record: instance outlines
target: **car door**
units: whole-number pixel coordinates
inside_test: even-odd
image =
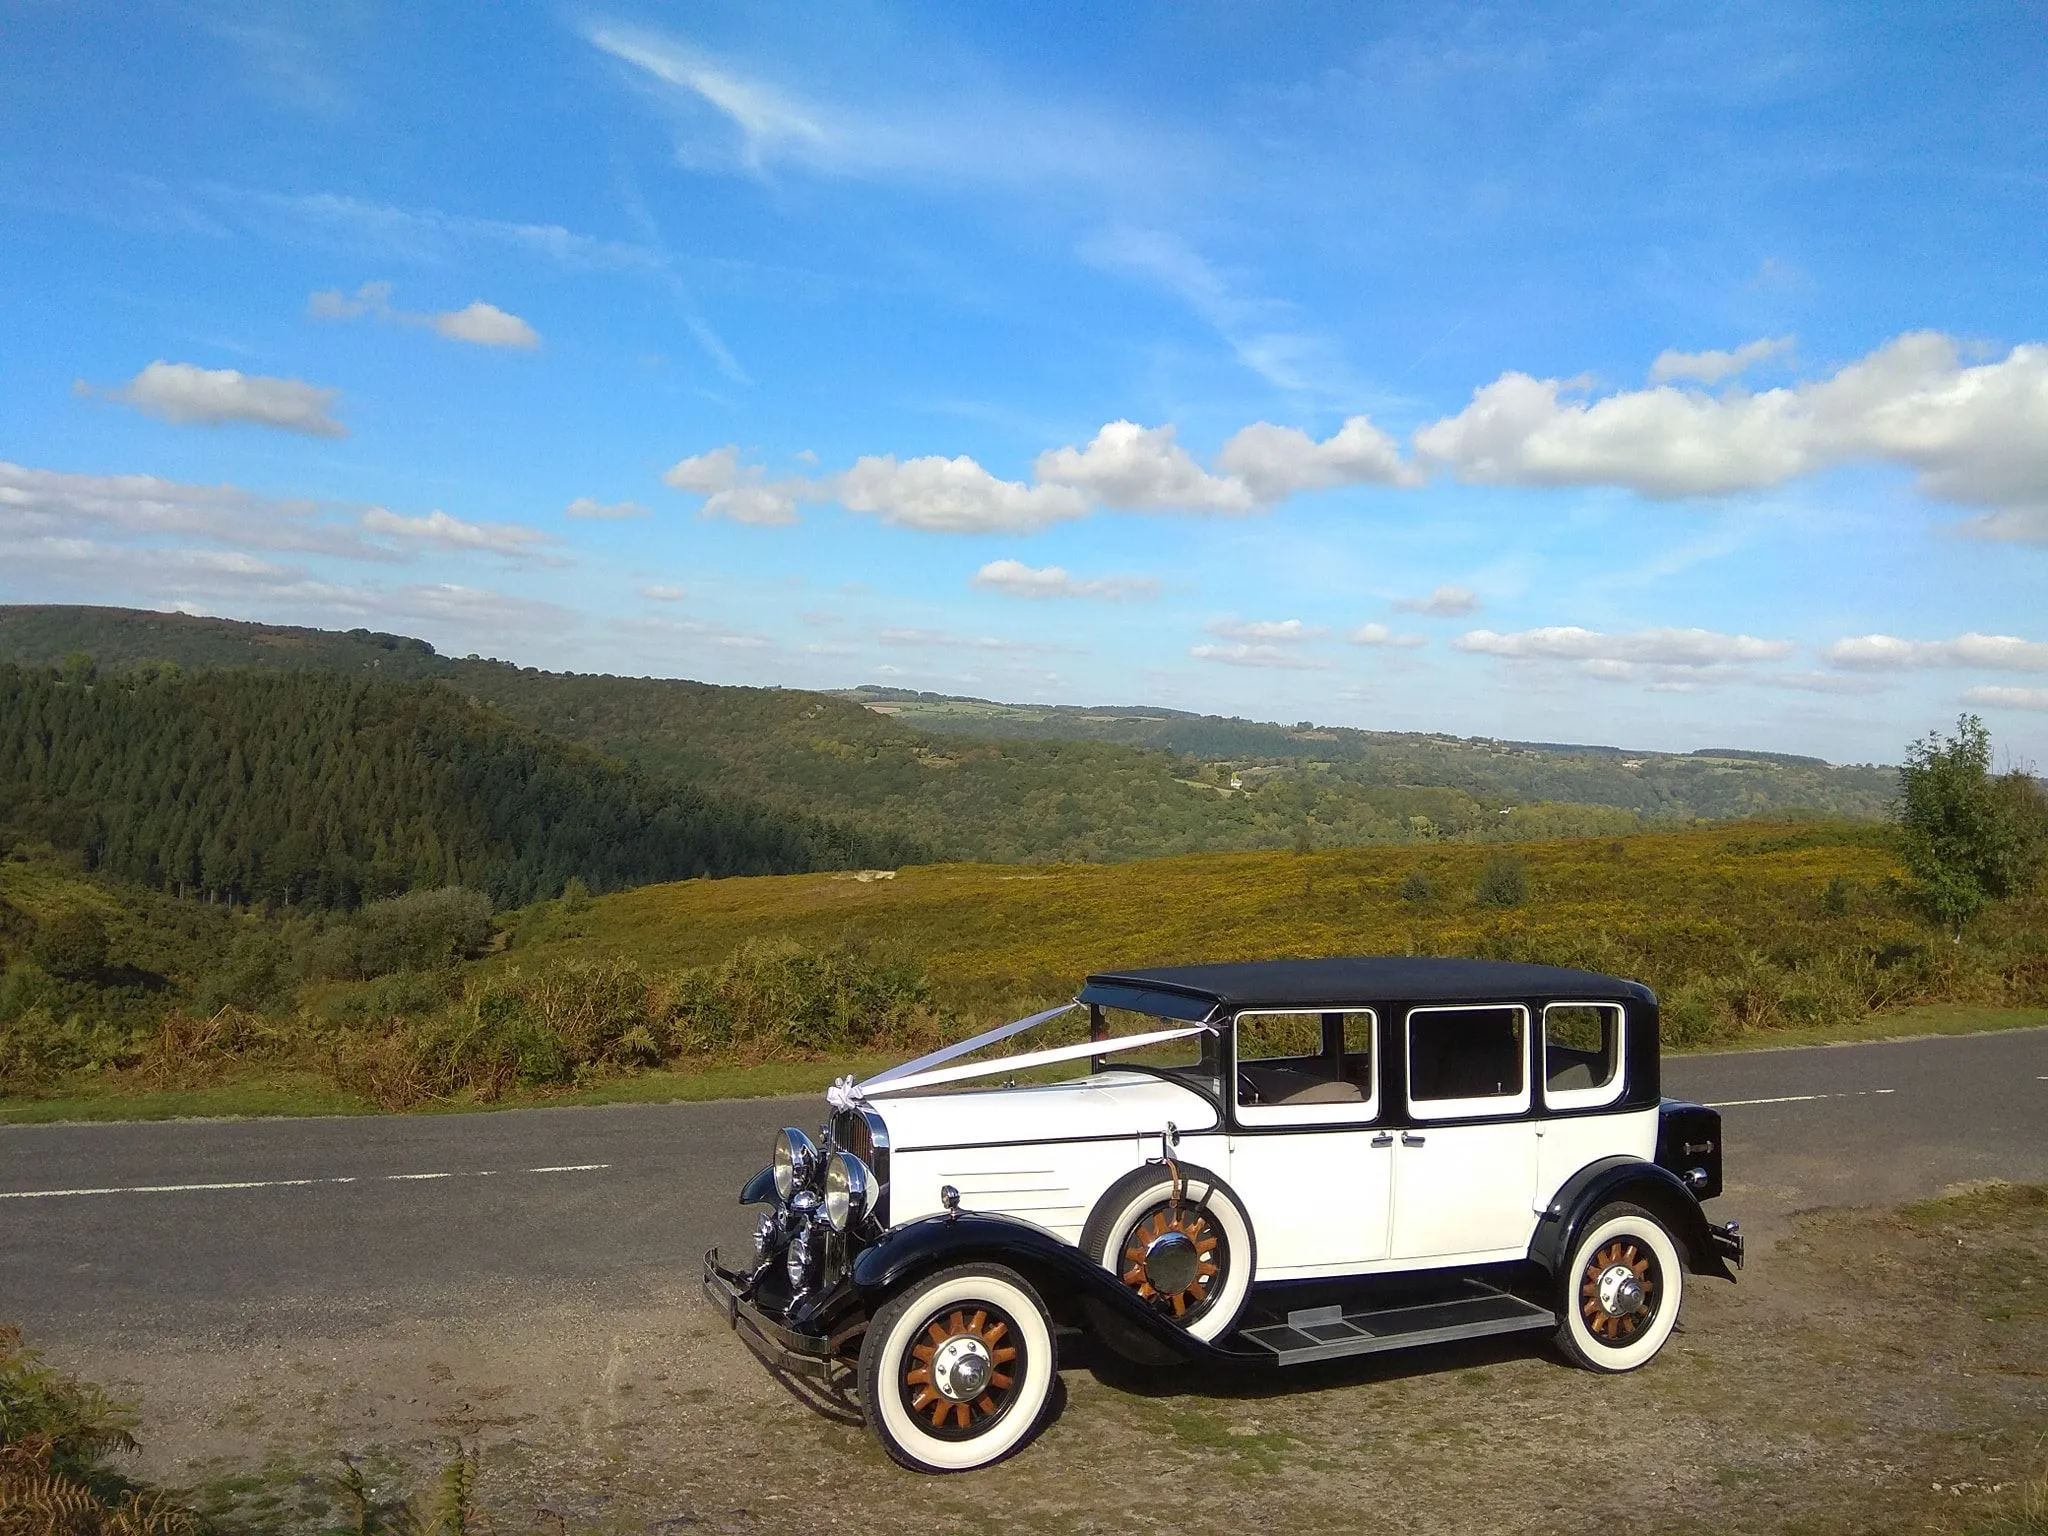
[[[1531,1114],[1529,1012],[1518,1004],[1412,1007],[1404,1020],[1403,1057],[1407,1112],[1394,1152],[1390,1258],[1421,1263],[1488,1262],[1522,1254],[1534,1229],[1533,1199],[1537,1182],[1537,1140]]]
[[[1233,1115],[1229,1179],[1251,1219],[1257,1250],[1257,1278],[1268,1279],[1346,1273],[1386,1257],[1393,1136],[1379,1124],[1382,1101],[1376,1015],[1369,1009],[1274,1010],[1240,1013],[1231,1032]]]

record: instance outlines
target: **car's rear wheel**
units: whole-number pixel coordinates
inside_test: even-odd
[[[999,1265],[968,1265],[925,1278],[882,1307],[868,1327],[861,1350],[859,1378],[866,1423],[894,1459],[906,1467],[925,1472],[959,1472],[987,1465],[1021,1448],[1040,1428],[1056,1375],[1056,1348],[1049,1318],[1038,1296],[1021,1276]]]
[[[1656,1215],[1633,1204],[1616,1202],[1596,1212],[1575,1245],[1570,1268],[1562,1278],[1561,1320],[1557,1340],[1572,1361],[1591,1370],[1614,1373],[1638,1368],[1659,1353],[1676,1324],[1683,1298],[1685,1266],[1676,1241]]]
[[[1105,1193],[1083,1230],[1080,1246],[1169,1322],[1204,1341],[1220,1338],[1234,1326],[1248,1293],[1255,1263],[1251,1224],[1233,1192],[1205,1168],[1161,1163],[1134,1170]]]

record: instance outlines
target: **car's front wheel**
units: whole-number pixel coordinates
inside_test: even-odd
[[[999,1265],[968,1265],[931,1275],[883,1306],[868,1327],[860,1353],[859,1384],[867,1424],[894,1459],[914,1471],[964,1472],[989,1464],[1022,1447],[1040,1428],[1056,1376],[1056,1349],[1049,1318],[1038,1296],[1021,1276]]]
[[[1617,1201],[1596,1212],[1574,1247],[1571,1266],[1563,1278],[1558,1345],[1574,1363],[1601,1372],[1622,1372],[1642,1366],[1659,1352],[1677,1323],[1684,1290],[1684,1263],[1676,1241],[1655,1214],[1635,1205]]]

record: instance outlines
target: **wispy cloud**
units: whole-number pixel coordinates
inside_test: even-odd
[[[1691,353],[1667,349],[1654,360],[1650,372],[1652,383],[1688,380],[1710,385],[1718,384],[1768,360],[1790,354],[1795,340],[1790,336],[1750,341],[1730,350],[1708,350]]]
[[[641,503],[629,499],[613,503],[601,503],[591,497],[583,496],[575,499],[565,507],[563,515],[571,519],[584,520],[619,520],[650,516],[652,511]]]
[[[1328,670],[1333,663],[1278,644],[1246,642],[1218,644],[1196,644],[1187,653],[1194,659],[1241,667],[1286,670]]]
[[[1146,279],[1173,294],[1227,343],[1240,363],[1276,388],[1321,395],[1355,393],[1355,385],[1330,339],[1303,326],[1295,305],[1247,295],[1241,286],[1176,236],[1160,230],[1123,227],[1105,231],[1081,245],[1081,256],[1100,268]]]
[[[1479,612],[1483,606],[1473,589],[1457,585],[1440,585],[1424,597],[1397,599],[1393,605],[1396,610],[1431,617],[1460,617]]]

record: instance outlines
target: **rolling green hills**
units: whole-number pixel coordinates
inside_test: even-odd
[[[598,889],[696,876],[778,872],[894,861],[913,850],[904,843],[654,779],[575,745],[534,732],[435,683],[228,668],[188,673],[144,666],[113,674],[78,665],[60,671],[0,664],[0,827],[10,843],[41,842],[78,854],[86,865],[156,889],[248,905],[342,907],[413,888],[468,885],[506,906],[559,893],[572,877]]]
[[[47,666],[84,652],[108,670],[165,660],[186,668],[238,667],[438,681],[526,726],[626,761],[657,778],[829,820],[935,858],[989,861],[1104,861],[1189,852],[1620,833],[1651,823],[1794,813],[1874,819],[1892,795],[1891,773],[1759,754],[1670,755],[1259,723],[1149,709],[1030,708],[870,689],[848,695],[601,675],[547,673],[498,661],[439,657],[424,642],[366,631],[333,632],[115,609],[21,606],[0,608],[0,660]]]

